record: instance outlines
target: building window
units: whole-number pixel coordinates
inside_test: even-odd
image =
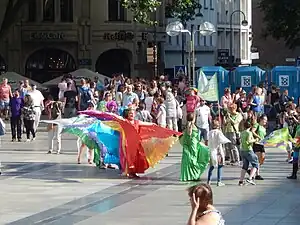
[[[35,22],[36,20],[37,9],[36,0],[30,0],[28,3],[28,21],[31,22]]]
[[[207,37],[205,35],[203,38],[204,42],[204,46],[207,46]]]
[[[47,22],[54,22],[55,14],[55,6],[54,1],[56,0],[44,0],[43,3],[43,20]]]
[[[213,46],[213,36],[210,36],[210,46]]]
[[[60,4],[61,20],[63,22],[73,22],[73,0],[60,0]]]
[[[109,17],[109,21],[125,21],[125,9],[122,5],[122,1],[120,0],[108,0],[108,7]]]

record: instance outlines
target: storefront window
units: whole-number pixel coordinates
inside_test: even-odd
[[[61,21],[64,22],[73,22],[73,0],[60,0],[60,5],[61,17]]]
[[[125,9],[122,5],[122,1],[120,0],[108,0],[109,5],[108,3],[109,17],[109,21],[125,21]]]
[[[55,14],[55,0],[44,0],[43,3],[43,20],[47,22],[54,22]]]
[[[36,52],[31,55],[28,59],[26,63],[26,74],[28,77],[41,83],[45,82],[67,73],[74,71],[76,69],[76,65],[75,61],[72,56],[68,53],[64,51],[56,49],[50,49],[46,48],[48,49],[43,49]]]
[[[36,0],[30,0],[28,3],[28,21],[31,22],[35,22],[36,20],[37,9]]]

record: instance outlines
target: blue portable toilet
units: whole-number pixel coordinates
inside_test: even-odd
[[[217,74],[218,83],[218,87],[219,97],[220,99],[222,97],[224,93],[224,89],[229,86],[229,81],[228,77],[229,71],[220,66],[205,66],[196,71],[196,79],[195,84],[196,82],[196,87],[198,87],[198,78],[200,70],[202,70],[206,76],[209,81],[213,75],[216,74]]]
[[[290,96],[294,96],[296,102],[300,96],[299,90],[300,86],[300,68],[292,66],[275,66],[271,71],[271,78],[270,82],[271,82],[276,85],[282,90],[288,90]]]
[[[264,82],[266,78],[266,72],[258,67],[256,66],[244,66],[240,67],[237,67],[233,72],[232,70],[231,89],[234,93],[237,87],[240,87],[247,92],[247,93],[251,91],[251,87],[254,85],[258,85],[260,82]]]

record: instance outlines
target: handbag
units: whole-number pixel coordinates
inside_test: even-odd
[[[231,121],[231,124],[235,133],[236,138],[235,142],[236,140],[235,144],[239,146],[240,144],[241,146],[241,140],[239,135],[233,123]]]

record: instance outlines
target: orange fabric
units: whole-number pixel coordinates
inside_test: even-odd
[[[128,173],[144,173],[150,166],[152,167],[165,157],[165,156],[173,144],[177,140],[181,133],[152,124],[151,123],[147,124],[142,122],[136,121],[133,123],[121,117],[114,114],[95,111],[84,111],[80,113],[95,117],[102,120],[113,120],[119,123],[123,130],[122,134],[122,138],[124,138],[125,144],[125,149],[122,151],[120,151],[120,159],[122,167],[123,172]]]

